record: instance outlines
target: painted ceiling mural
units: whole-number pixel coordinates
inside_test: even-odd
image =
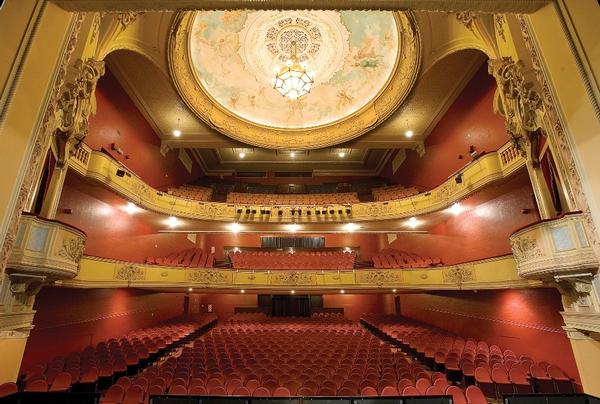
[[[401,50],[398,25],[392,12],[341,11],[252,11],[239,10],[197,12],[192,22],[189,43],[189,55],[194,73],[205,91],[214,101],[243,120],[262,126],[286,129],[313,128],[338,122],[354,114],[372,102],[385,87],[394,73]],[[292,40],[296,43],[298,60],[308,64],[308,70],[314,74],[315,83],[310,94],[295,100],[282,97],[272,86],[275,67],[284,65],[290,54]]]

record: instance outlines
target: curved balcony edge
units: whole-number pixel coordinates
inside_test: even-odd
[[[528,279],[555,280],[563,276],[586,273],[592,275],[597,272],[600,264],[591,244],[587,233],[584,215],[580,212],[572,212],[554,219],[543,220],[517,230],[510,237],[510,242],[517,265],[517,270],[520,276]]]
[[[497,151],[485,154],[459,171],[462,182],[458,183],[453,175],[440,185],[429,191],[410,197],[397,200],[348,204],[326,204],[329,211],[333,210],[334,214],[322,216],[312,215],[294,216],[292,212],[299,208],[311,208],[307,205],[297,206],[237,204],[214,202],[202,202],[174,196],[157,190],[149,186],[139,177],[104,153],[93,151],[84,145],[70,157],[69,166],[79,174],[103,184],[111,190],[136,203],[142,208],[162,214],[209,221],[237,221],[244,223],[339,223],[351,220],[359,222],[399,219],[432,212],[446,208],[493,182],[509,177],[525,165],[525,161],[511,144],[508,143]],[[281,214],[263,215],[238,213],[249,211],[259,212],[266,209],[272,212],[281,211]]]
[[[518,276],[512,255],[498,257],[461,264],[420,270],[388,269],[383,270],[369,269],[358,269],[341,271],[333,270],[271,270],[199,269],[177,268],[148,265],[86,256],[82,259],[80,273],[76,278],[58,283],[62,286],[88,288],[116,288],[123,287],[175,289],[192,287],[196,290],[215,291],[233,291],[237,293],[242,289],[249,291],[307,290],[336,291],[343,289],[348,292],[381,290],[390,292],[394,289],[401,290],[464,290],[517,288],[542,286],[542,283],[522,279]]]
[[[24,212],[20,219],[16,239],[7,263],[7,273],[12,276],[38,277],[47,280],[61,280],[74,278],[79,272],[79,266],[85,245],[86,235],[83,231],[59,221],[41,218]]]

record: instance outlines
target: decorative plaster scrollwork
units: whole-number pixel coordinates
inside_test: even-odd
[[[505,42],[506,42],[506,38],[504,26],[505,20],[504,15],[500,14],[496,14],[494,17],[495,26],[496,32],[501,39]]]
[[[523,67],[522,63],[513,61],[511,57],[504,57],[499,59],[489,60],[488,72],[495,77],[498,86],[494,106],[495,110],[505,117],[507,131],[513,144],[522,153],[523,157],[528,157],[531,161],[534,168],[539,167],[538,137],[541,133],[544,111],[542,99],[538,92],[533,89],[533,84],[525,79],[522,71]]]
[[[78,264],[83,255],[85,244],[85,240],[81,237],[77,237],[79,238],[64,239],[62,246],[58,252],[58,256],[69,259]]]
[[[118,13],[116,17],[118,22],[119,22],[122,30],[124,30],[130,25],[135,22],[136,18],[137,20],[138,15],[143,14],[140,12],[131,11],[128,11],[124,12]]]
[[[287,272],[277,273],[273,274],[271,280],[273,284],[298,285],[311,285],[316,284],[316,278],[314,274],[310,273],[295,271],[297,272]]]
[[[359,283],[374,284],[381,286],[385,284],[396,284],[402,282],[402,274],[400,271],[386,270],[381,271],[370,271],[362,275],[359,280]]]
[[[446,283],[452,283],[460,285],[466,282],[471,282],[475,281],[475,275],[473,269],[463,266],[457,266],[446,269],[442,272],[443,282]]]
[[[144,268],[137,267],[133,265],[125,265],[116,269],[115,274],[115,279],[119,280],[130,281],[140,281],[145,279],[145,272]]]
[[[530,260],[534,258],[541,257],[542,253],[537,245],[537,240],[530,238],[519,238],[511,241],[511,245],[513,253],[517,262],[520,262]]]
[[[87,135],[88,131],[88,117],[96,113],[95,92],[97,81],[105,72],[105,62],[93,59],[77,60],[75,66],[79,73],[74,82],[66,85],[66,89],[58,100],[55,111],[56,129],[52,146],[57,158],[57,167],[64,167],[72,147],[79,147]]]
[[[229,281],[227,273],[219,271],[198,269],[199,270],[190,270],[186,271],[185,277],[188,281],[201,283],[206,284],[211,284],[228,283]]]
[[[476,17],[475,13],[467,11],[462,11],[464,12],[459,12],[455,13],[455,15],[456,19],[468,29],[473,32],[475,32],[475,21]]]

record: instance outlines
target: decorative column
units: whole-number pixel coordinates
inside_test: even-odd
[[[542,98],[533,88],[533,84],[525,80],[522,64],[506,57],[489,61],[488,72],[496,78],[497,88],[494,103],[494,110],[504,116],[506,121],[506,129],[511,141],[527,161],[527,168],[534,192],[540,214],[543,219],[551,218],[556,215],[551,195],[540,168],[539,153],[540,136],[545,136],[542,126],[544,112]]]
[[[51,148],[56,159],[56,163],[47,192],[42,205],[41,216],[52,220],[56,215],[57,209],[68,168],[68,160],[71,154],[80,147],[88,133],[89,127],[88,118],[96,112],[95,92],[97,81],[105,73],[105,62],[90,58],[85,60],[78,60],[75,66],[78,72],[75,81],[66,85],[66,89],[59,100],[55,111],[56,129],[52,138]]]

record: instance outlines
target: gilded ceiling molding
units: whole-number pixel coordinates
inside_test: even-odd
[[[372,101],[347,117],[324,125],[298,129],[288,128],[277,128],[252,122],[235,115],[227,108],[212,98],[200,83],[193,65],[190,52],[190,40],[196,12],[179,13],[176,18],[169,42],[168,56],[170,72],[177,90],[190,109],[211,127],[230,137],[245,143],[260,147],[279,149],[306,149],[327,147],[351,140],[367,132],[390,116],[405,100],[413,88],[420,69],[421,59],[421,44],[420,35],[413,15],[409,13],[394,13],[398,30],[399,50],[394,71],[385,86]]]
[[[547,134],[560,152],[555,156],[559,162],[563,176],[567,186],[568,196],[575,206],[584,213],[585,221],[588,228],[591,241],[595,248],[596,255],[600,255],[600,243],[597,236],[598,232],[596,225],[592,217],[586,196],[584,192],[582,182],[574,157],[574,152],[569,143],[568,135],[560,118],[552,92],[544,71],[542,62],[530,30],[526,16],[518,16],[521,31],[524,42],[530,54],[533,70],[541,87],[541,97],[545,110],[545,115]]]
[[[171,0],[54,0],[53,2],[68,11],[98,11],[102,10],[119,11],[133,10],[138,11],[177,11],[194,9],[199,10],[225,10],[242,9],[265,10],[289,10],[308,9],[331,10],[386,10],[390,11],[403,10],[450,12],[472,11],[490,13],[533,13],[551,1],[549,0],[372,0],[368,1],[362,0],[179,0],[175,1]]]
[[[20,187],[16,203],[0,253],[0,268],[3,275],[8,258],[11,253],[16,237],[21,213],[26,209],[30,195],[34,192],[35,183],[39,177],[52,135],[56,128],[55,108],[58,102],[67,72],[67,68],[72,54],[76,47],[80,30],[84,19],[84,13],[77,13],[73,18],[69,36],[64,52],[58,66],[56,77],[53,85],[42,121],[36,134],[29,162],[25,167],[26,172],[23,182]]]

